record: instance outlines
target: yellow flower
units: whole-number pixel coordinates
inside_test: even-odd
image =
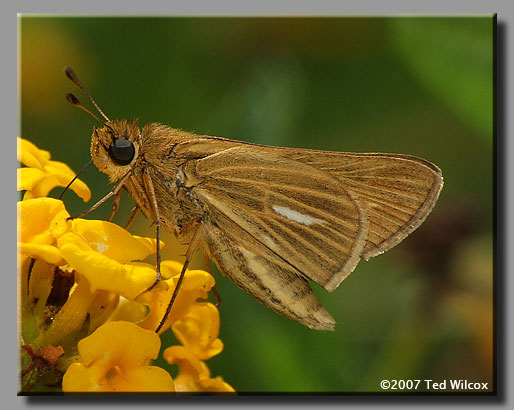
[[[223,344],[219,338],[217,338],[219,331],[219,314],[217,309],[213,304],[206,302],[201,303],[195,303],[188,311],[181,320],[175,321],[172,326],[172,330],[179,341],[186,347],[197,357],[202,360],[207,360],[220,353],[223,348]]]
[[[103,298],[114,303],[114,297],[111,293],[133,299],[150,287],[156,278],[155,268],[149,264],[129,261],[135,259],[143,259],[155,251],[155,240],[132,235],[120,227],[109,222],[81,220],[65,221],[69,215],[66,211],[62,202],[51,198],[37,198],[22,201],[18,203],[20,222],[19,248],[22,255],[21,262],[22,267],[28,257],[34,258],[38,261],[36,274],[41,271],[47,272],[45,281],[31,281],[34,289],[26,300],[28,304],[37,299],[37,304],[45,304],[51,290],[55,275],[69,276],[69,272],[74,272],[76,284],[68,298],[56,314],[47,312],[53,318],[49,327],[40,330],[37,338],[32,341],[38,347],[48,344],[52,344],[80,328],[89,313],[91,316],[92,302],[96,299]],[[28,275],[32,273],[27,271],[22,277],[22,288],[27,288]],[[42,268],[42,261],[56,266],[59,270]],[[42,317],[36,323],[46,322],[46,318]],[[44,316],[45,311],[37,311]],[[38,297],[32,294],[37,291]],[[98,314],[104,313],[96,309]]]
[[[174,392],[174,386],[172,378],[164,369],[149,365],[150,360],[157,358],[161,343],[157,334],[151,331],[145,330],[130,322],[109,322],[98,328],[95,332],[78,343],[78,349],[80,356],[80,362],[71,364],[63,378],[63,391],[68,392]]]
[[[193,392],[206,392],[235,393],[234,389],[228,384],[224,382],[222,377],[211,378],[209,369],[204,362],[199,359],[187,348],[183,346],[172,346],[165,350],[163,355],[166,361],[171,364],[178,364],[180,369],[178,376],[174,380],[176,392],[192,393]]]
[[[50,152],[38,149],[34,144],[24,139],[18,138],[18,160],[28,168],[18,168],[17,173],[18,191],[26,191],[24,199],[44,197],[56,186],[66,186],[73,178],[75,174],[67,165],[61,162],[50,160]],[[88,187],[81,180],[77,179],[70,187],[76,194],[86,202],[90,199],[91,193]]]
[[[148,264],[129,261],[134,260],[142,260],[155,251],[155,240],[148,238],[142,238],[134,236],[115,224],[104,221],[91,221],[78,219],[73,221],[72,230],[61,236],[57,242],[57,246],[69,266],[87,278],[91,286],[92,291],[99,289],[113,291],[125,297],[132,299],[150,287],[155,280],[156,276],[155,268]]]
[[[47,391],[62,382],[62,391],[159,391],[174,392],[173,378],[163,369],[149,365],[159,352],[160,340],[155,330],[163,318],[183,265],[174,261],[161,261],[162,280],[148,292],[156,277],[156,267],[143,261],[156,250],[156,240],[133,235],[111,222],[80,219],[66,220],[69,216],[62,201],[46,197],[34,198],[48,192],[58,179],[51,169],[65,169],[49,160],[49,153],[39,150],[28,141],[18,140],[23,147],[21,161],[30,167],[22,169],[19,188],[26,191],[23,201],[18,202],[18,240],[21,302],[22,388],[24,392]],[[219,338],[219,315],[215,305],[197,300],[208,298],[208,292],[214,285],[214,278],[205,271],[187,270],[178,295],[162,332],[171,327],[181,345],[176,356],[167,355],[178,364],[181,391],[228,392],[234,390],[220,378],[212,378],[204,361],[222,352],[223,344]]]
[[[156,329],[163,317],[172,296],[182,268],[182,264],[174,261],[164,261],[160,264],[163,277],[168,279],[163,280],[154,288],[149,292],[142,293],[136,300],[148,306],[150,310],[148,317],[139,325],[147,329]],[[208,296],[207,292],[213,287],[215,283],[213,277],[205,271],[197,270],[187,270],[172,309],[172,315],[169,316],[166,323],[162,328],[160,333],[166,330],[173,322],[182,318],[196,302],[198,298],[206,299]]]
[[[51,198],[39,198],[20,202],[17,203],[18,219],[19,223],[18,228],[18,246],[19,250],[24,257],[30,256],[40,258],[49,263],[58,264],[64,263],[60,252],[56,245],[56,240],[67,231],[71,228],[71,222],[66,220],[69,215],[62,202]]]

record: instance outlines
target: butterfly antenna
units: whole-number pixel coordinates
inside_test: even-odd
[[[107,127],[107,124],[82,104],[74,94],[68,93],[66,96],[67,101],[71,103],[71,104],[84,111],[90,115],[103,125]]]
[[[64,70],[66,76],[75,84],[79,87],[88,98],[105,120],[108,122],[111,120],[107,117],[97,104],[92,97],[81,83],[75,73],[71,68],[67,66]],[[77,98],[72,95],[72,94],[68,94],[67,99],[79,108],[84,109],[85,107],[81,105]],[[77,101],[80,105],[73,103],[68,97],[69,95],[73,96],[75,101]],[[88,112],[92,115],[88,109],[86,112]],[[94,114],[93,117],[98,118]],[[99,122],[103,123],[102,121]]]

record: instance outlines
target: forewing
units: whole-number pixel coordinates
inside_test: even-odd
[[[371,153],[367,154],[288,149],[281,149],[282,155],[313,166],[325,171],[337,178],[357,198],[365,213],[368,223],[368,233],[362,257],[367,259],[382,253],[399,243],[422,223],[434,207],[443,185],[443,180],[440,169],[428,161],[408,155]]]
[[[331,291],[353,270],[360,259],[365,242],[367,225],[365,217],[355,199],[335,177],[312,166],[267,152],[262,152],[253,146],[240,145],[189,163],[185,173],[194,174],[200,183],[193,189],[195,198],[204,205],[207,215],[223,215],[232,223],[261,246],[248,249],[257,253],[257,258],[280,260],[300,276],[314,281]],[[230,237],[230,230],[219,223],[218,229],[226,229],[225,236]],[[231,276],[230,269],[226,266],[226,275]],[[261,249],[267,249],[266,256]]]

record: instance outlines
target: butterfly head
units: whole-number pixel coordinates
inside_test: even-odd
[[[136,120],[118,120],[112,121],[108,118],[81,83],[73,70],[69,67],[65,67],[64,71],[66,76],[83,91],[97,110],[100,115],[100,117],[95,114],[81,103],[75,95],[68,93],[66,99],[75,106],[86,112],[103,125],[102,128],[95,128],[92,135],[91,150],[92,160],[99,170],[109,175],[111,182],[117,180],[126,174],[138,156],[139,150],[140,130]]]
[[[93,131],[91,145],[91,153],[93,161],[97,168],[108,175],[111,180],[117,180],[127,173],[137,159],[139,153],[140,129],[136,120],[130,121],[123,119],[106,122],[103,128],[95,128]]]

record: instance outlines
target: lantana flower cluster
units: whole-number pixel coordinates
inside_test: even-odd
[[[135,236],[112,222],[71,218],[62,201],[46,197],[55,186],[66,186],[75,174],[66,164],[50,160],[50,154],[24,139],[18,139],[18,160],[27,167],[18,169],[18,191],[24,191],[23,200],[18,202],[18,249],[20,342],[21,392],[61,391],[66,392],[217,392],[232,393],[234,389],[220,377],[212,377],[205,361],[222,352],[223,342],[218,338],[220,321],[216,306],[205,300],[215,281],[210,274],[201,270],[187,270],[171,314],[159,333],[171,328],[179,344],[164,349],[163,356],[168,363],[178,365],[178,374],[174,377],[165,369],[152,364],[161,351],[161,339],[155,331],[163,317],[176,285],[182,265],[174,261],[163,261],[161,265],[162,280],[149,290],[156,277],[155,266],[143,261],[156,250],[155,239]],[[79,179],[69,187],[86,202],[92,197],[88,187]]]

